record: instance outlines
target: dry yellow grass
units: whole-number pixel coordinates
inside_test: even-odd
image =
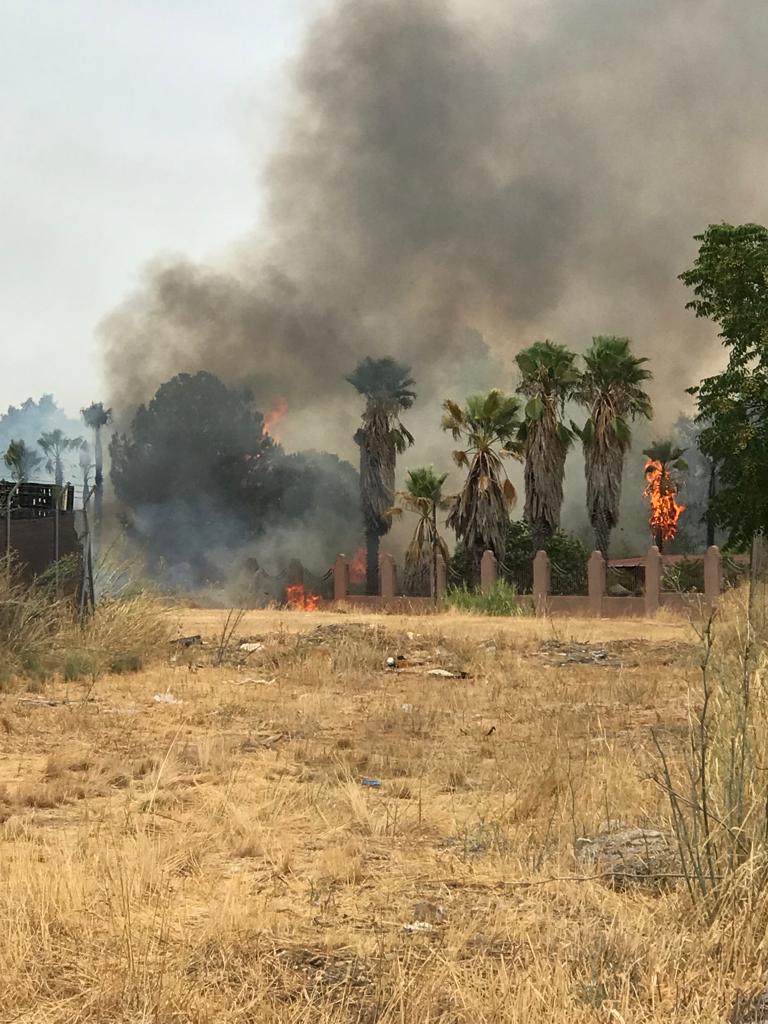
[[[250,613],[239,623],[235,637],[264,637],[265,648],[215,667],[208,652],[192,647],[138,674],[102,677],[96,684],[55,682],[34,698],[17,689],[0,696],[0,1021],[62,1022],[327,1022],[401,1024],[499,1022],[712,1022],[725,1020],[734,992],[760,982],[764,920],[734,913],[729,931],[702,923],[681,885],[612,887],[574,858],[574,841],[610,819],[665,828],[669,816],[664,797],[650,779],[653,725],[672,750],[684,741],[689,686],[696,676],[694,635],[684,622],[487,620],[454,615],[419,618]],[[226,613],[192,610],[173,613],[182,634],[220,635]],[[387,654],[400,654],[469,672],[469,678],[434,678],[419,664],[394,674],[383,667]],[[603,646],[608,658],[594,663],[572,640]],[[69,700],[63,706],[29,702],[41,698]],[[320,624],[337,629],[306,638]],[[179,703],[155,702],[167,692]]]

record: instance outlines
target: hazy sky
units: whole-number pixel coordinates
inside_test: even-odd
[[[197,259],[213,253],[252,226],[259,213],[258,165],[275,127],[280,78],[285,61],[296,49],[307,12],[319,6],[314,0],[0,0],[0,354],[0,409],[50,390],[72,414],[90,400],[105,397],[94,327],[133,285],[144,263],[156,254],[179,252]]]

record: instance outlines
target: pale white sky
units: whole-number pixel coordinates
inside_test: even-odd
[[[70,413],[104,395],[99,352],[94,333],[98,321],[132,288],[143,265],[159,253],[182,253],[195,259],[213,253],[252,227],[259,214],[258,165],[274,134],[281,77],[286,59],[296,50],[308,14],[320,5],[319,0],[0,0],[0,409],[51,391]]]

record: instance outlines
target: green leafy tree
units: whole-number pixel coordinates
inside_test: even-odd
[[[653,376],[644,366],[648,359],[633,356],[630,339],[614,336],[597,336],[583,358],[585,367],[575,394],[587,409],[588,417],[582,429],[574,428],[581,438],[585,459],[585,471],[587,486],[587,507],[597,547],[607,561],[611,532],[618,520],[624,459],[631,444],[630,422],[638,417],[650,418],[652,413],[650,399],[642,386]]]
[[[368,357],[359,364],[347,380],[365,399],[361,426],[353,437],[360,450],[360,482],[361,504],[365,529],[367,553],[366,587],[369,594],[378,594],[379,560],[380,539],[391,529],[391,509],[394,503],[396,458],[413,443],[413,437],[400,421],[400,413],[410,408],[416,396],[413,390],[414,382],[410,375],[410,368],[388,357],[376,359]]]
[[[431,595],[435,596],[437,592],[437,559],[442,558],[447,565],[449,554],[447,545],[438,532],[437,511],[448,505],[441,491],[448,474],[438,474],[432,466],[417,468],[408,472],[404,491],[397,492],[402,506],[390,510],[395,516],[405,511],[414,513],[418,518],[413,537],[406,551],[405,560],[405,576],[406,588],[409,593],[419,593],[428,581]]]
[[[483,552],[488,548],[502,561],[510,511],[516,500],[515,490],[507,476],[503,460],[509,457],[520,458],[520,400],[495,389],[485,394],[469,396],[464,409],[452,400],[445,400],[442,428],[452,434],[454,441],[462,441],[463,447],[452,453],[456,464],[467,469],[467,476],[461,491],[453,500],[447,522],[468,554],[475,579]]]
[[[23,440],[12,440],[4,454],[4,463],[11,473],[12,478],[18,483],[27,482],[42,461],[42,457],[27,446]]]
[[[516,391],[527,399],[524,411],[524,421],[520,430],[524,459],[525,502],[524,515],[531,527],[534,550],[545,548],[548,538],[559,528],[563,496],[563,482],[567,452],[573,440],[573,433],[563,422],[565,404],[574,393],[580,378],[576,365],[576,355],[565,347],[548,341],[534,343],[515,357],[522,378]]]
[[[705,379],[690,392],[698,397],[699,448],[712,462],[717,481],[717,494],[712,486],[709,508],[710,523],[727,531],[729,545],[742,550],[749,545],[756,533],[768,531],[768,228],[755,224],[731,225],[711,225],[695,239],[701,244],[693,267],[679,276],[695,295],[687,305],[696,316],[712,320],[719,328],[719,335],[728,353],[728,364],[723,372]]]
[[[62,430],[58,428],[44,434],[39,438],[38,443],[47,459],[46,464],[47,471],[54,474],[55,484],[59,487],[63,486],[64,480],[64,459],[66,454],[71,451],[75,451],[81,448],[84,440],[80,437],[66,437]]]

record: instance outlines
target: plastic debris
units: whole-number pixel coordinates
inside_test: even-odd
[[[382,782],[379,780],[371,778],[363,777],[360,781],[363,786],[377,789],[381,788]]]
[[[164,693],[159,693],[155,694],[153,699],[155,703],[172,704],[181,704],[182,702],[175,697],[169,690]]]
[[[265,646],[262,642],[242,642],[239,647],[239,650],[248,653],[254,653],[263,650]]]

